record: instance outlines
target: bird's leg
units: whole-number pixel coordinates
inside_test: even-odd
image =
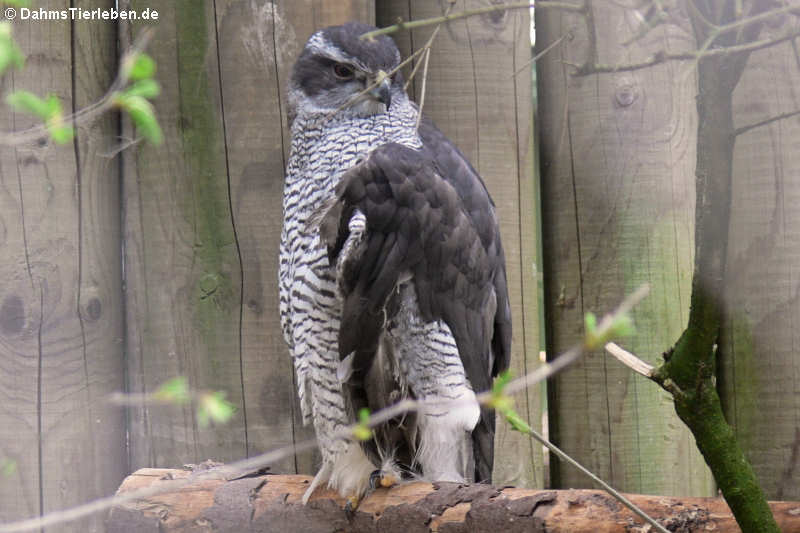
[[[351,442],[346,452],[338,459],[333,468],[330,483],[346,500],[344,509],[347,515],[351,518],[363,500],[380,487],[388,488],[398,483],[401,479],[401,474],[392,456],[384,458],[380,469],[375,470],[375,465],[369,460],[359,442]]]
[[[371,473],[376,467],[366,455],[359,442],[349,442],[346,449],[333,462],[329,486],[337,491],[346,500],[345,511],[351,513],[355,511],[369,489],[369,481]]]

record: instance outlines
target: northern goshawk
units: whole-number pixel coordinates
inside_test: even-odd
[[[511,322],[504,257],[495,209],[483,181],[461,152],[426,118],[418,122],[418,106],[407,97],[399,70],[400,54],[391,37],[359,38],[374,28],[357,22],[314,32],[294,66],[289,85],[292,139],[284,190],[284,221],[280,251],[280,310],[283,332],[293,357],[304,423],[313,422],[324,462],[305,495],[304,502],[319,484],[326,482],[355,505],[375,481],[401,476],[446,481],[490,481],[493,462],[494,412],[477,404],[475,393],[490,389],[493,377],[510,365]],[[401,415],[377,428],[371,441],[361,442],[341,438],[341,429],[355,422],[362,407],[375,411],[407,397],[425,400],[456,400],[455,405],[428,405],[418,412]]]

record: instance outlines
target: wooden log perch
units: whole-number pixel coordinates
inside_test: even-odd
[[[299,531],[303,533],[361,532],[402,533],[431,532],[447,533],[514,532],[626,533],[651,531],[649,527],[606,493],[594,490],[534,490],[471,484],[413,482],[388,489],[379,489],[363,501],[356,512],[349,518],[343,510],[344,501],[330,490],[318,490],[305,507],[300,500],[312,478],[299,475],[266,475],[232,480],[214,479],[197,480],[175,490],[116,507],[110,513],[108,533],[225,532],[271,532]],[[735,532],[739,530],[725,502],[718,498],[680,498],[640,495],[626,495],[635,503],[671,531],[692,532],[696,531]],[[144,468],[127,477],[119,489],[119,494],[173,480],[189,478],[193,474],[185,470]],[[783,531],[800,531],[800,502],[771,502],[771,508]]]

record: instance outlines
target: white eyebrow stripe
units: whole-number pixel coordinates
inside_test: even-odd
[[[355,58],[346,54],[322,35],[322,32],[316,32],[309,40],[306,46],[316,54],[326,57],[337,62],[349,64],[364,72],[371,72],[367,65]]]

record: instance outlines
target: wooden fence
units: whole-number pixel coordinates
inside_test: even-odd
[[[447,1],[283,0],[129,1],[131,10],[158,9],[159,21],[117,24],[106,21],[16,21],[14,35],[28,57],[26,68],[3,77],[3,92],[23,88],[42,94],[52,92],[75,111],[100,98],[117,72],[117,43],[129,43],[146,27],[157,28],[147,51],[156,59],[162,92],[155,105],[166,139],[162,146],[129,145],[136,132],[112,115],[79,130],[74,144],[0,147],[0,453],[0,465],[14,465],[0,476],[0,522],[67,507],[112,493],[127,473],[144,466],[173,467],[205,460],[233,461],[310,437],[314,433],[300,423],[291,362],[280,331],[277,307],[277,252],[282,216],[283,171],[288,151],[286,83],[294,59],[314,29],[354,19],[384,24],[442,14]],[[641,328],[630,346],[653,360],[676,339],[687,317],[693,230],[693,89],[691,76],[673,85],[678,65],[640,75],[570,79],[561,61],[581,52],[581,35],[546,56],[539,68],[544,238],[548,288],[545,294],[550,352],[560,351],[580,336],[583,311],[606,311],[641,281],[650,280],[654,294],[635,317]],[[529,12],[517,10],[458,21],[442,28],[430,59],[424,109],[468,156],[487,181],[501,217],[515,324],[513,366],[517,375],[537,367],[541,346],[537,223],[539,199],[532,123]],[[790,180],[788,146],[799,134],[794,123],[756,131],[741,158],[787,173],[754,185],[778,218],[747,202],[748,188],[736,193],[742,208],[754,211],[734,227],[742,239],[729,253],[755,257],[763,233],[779,225],[767,254],[782,282],[773,287],[757,282],[758,263],[736,263],[742,291],[730,297],[761,302],[730,337],[760,349],[774,364],[757,366],[744,350],[734,366],[725,366],[731,411],[757,457],[769,456],[761,470],[787,498],[800,496],[790,457],[799,410],[797,364],[791,357],[798,281],[790,265],[798,246],[788,207],[777,199],[797,187]],[[623,490],[704,495],[713,491],[712,481],[663,393],[596,353],[558,379],[549,395],[551,433],[565,448]],[[112,392],[149,393],[174,376],[186,376],[194,389],[223,390],[238,409],[230,424],[201,428],[194,417],[195,406],[116,405],[108,401]],[[545,487],[547,467],[540,446],[499,424],[495,481],[533,487]],[[545,411],[543,391],[537,387],[519,398],[517,406],[534,427],[541,427]],[[555,12],[539,22],[538,39],[548,45],[575,23]],[[275,473],[313,473],[318,457],[306,452],[271,465]],[[425,44],[433,26],[395,35],[404,57]],[[49,8],[115,6],[113,1],[52,0],[35,2]],[[0,105],[0,120],[5,130],[20,130],[33,121]],[[553,481],[563,486],[586,486],[588,481],[556,467]],[[102,530],[102,516],[58,530]],[[751,415],[761,400],[778,408],[772,418]],[[776,77],[788,55],[765,61]],[[455,10],[487,4],[488,0],[459,0]],[[785,302],[780,322],[770,318],[777,301]],[[775,157],[767,158],[757,139],[767,139]],[[755,228],[745,221],[767,215]],[[791,295],[770,300],[779,288]],[[786,84],[780,98],[792,99]],[[602,31],[614,32],[618,19]]]
[[[652,286],[651,296],[633,312],[638,333],[624,345],[655,365],[676,341],[688,318],[694,248],[695,163],[697,156],[696,68],[693,62],[666,62],[644,69],[574,77],[574,67],[590,60],[610,66],[641,62],[666,49],[674,53],[698,49],[688,20],[677,15],[648,33],[634,10],[615,2],[590,2],[591,32],[581,15],[542,8],[536,15],[537,51],[563,41],[537,63],[542,213],[548,352],[557,353],[582,338],[581,318],[585,311],[609,308],[626,292],[646,281]],[[726,414],[770,499],[800,499],[800,361],[796,352],[799,315],[796,267],[800,246],[796,201],[800,188],[800,157],[795,147],[800,137],[800,122],[796,116],[769,121],[800,108],[796,88],[800,81],[795,41],[753,52],[734,94],[733,121],[737,128],[761,124],[737,135],[733,164],[730,234],[726,267],[725,320],[718,347],[718,386]],[[549,388],[551,437],[612,484],[634,492],[701,495],[713,490],[713,483],[690,435],[676,418],[670,397],[602,353],[594,353],[556,379]],[[778,39],[793,28],[797,18],[777,15],[761,28],[759,39]],[[552,470],[555,486],[583,485],[586,480],[567,467]]]

